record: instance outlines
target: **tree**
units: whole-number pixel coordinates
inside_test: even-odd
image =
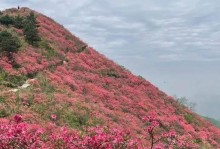
[[[27,18],[24,24],[24,28],[23,30],[25,37],[26,41],[30,44],[36,46],[37,46],[37,42],[40,41],[40,36],[39,38],[37,27],[37,23],[36,18],[33,12],[31,12],[29,16]]]
[[[27,16],[27,21],[31,21],[33,24],[33,25],[37,26],[37,23],[36,18],[34,12],[32,12],[28,15],[30,16]]]
[[[14,36],[10,33],[7,31],[4,31],[0,32],[0,52],[6,52],[8,53],[13,52],[17,52],[17,51],[21,46],[20,42],[18,38]]]
[[[10,33],[6,31],[2,31],[1,33],[0,31],[0,52],[6,52],[8,59],[12,62],[10,63],[14,66],[13,67],[17,65],[17,63],[16,63],[14,58],[13,53],[18,51],[18,50],[21,46],[20,42],[18,38],[14,36]]]
[[[194,111],[195,111],[196,103],[192,102],[191,102],[185,97],[180,97],[174,96],[174,97],[180,105],[181,105],[188,108],[189,110]]]
[[[24,22],[22,21],[24,21],[23,17],[22,17],[19,15],[17,15],[14,19],[14,27],[20,29],[22,29],[24,26]]]
[[[7,26],[12,25],[14,22],[14,18],[8,15],[4,15],[6,16],[2,16],[0,19],[0,23]]]

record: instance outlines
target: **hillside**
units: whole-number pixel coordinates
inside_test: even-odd
[[[73,146],[72,140],[82,138],[87,141],[87,145],[91,144],[91,140],[101,143],[102,145],[96,143],[96,148],[129,148],[129,145],[125,146],[127,142],[134,148],[128,140],[130,137],[134,140],[140,141],[140,148],[144,148],[143,144],[152,148],[152,137],[155,145],[164,146],[160,148],[167,148],[168,145],[173,146],[183,146],[181,148],[220,148],[220,130],[210,123],[186,108],[180,105],[171,97],[167,95],[149,82],[141,78],[134,75],[123,67],[116,64],[79,39],[53,20],[37,12],[33,11],[37,22],[36,26],[40,39],[33,40],[36,42],[28,42],[24,27],[16,27],[13,23],[6,25],[0,23],[0,32],[7,31],[19,39],[20,43],[19,49],[14,52],[0,51],[0,108],[1,126],[0,131],[3,135],[21,128],[30,136],[28,132],[38,132],[32,142],[21,133],[21,140],[29,140],[22,144],[29,147],[27,142],[32,145],[36,142],[41,148],[45,148],[44,144],[49,148],[53,148],[50,143],[56,142],[55,146],[62,148],[68,144],[67,148],[92,148],[85,145],[85,142],[78,146]],[[7,15],[12,17],[19,16],[24,18],[28,18],[32,10],[25,8],[18,9],[7,9],[1,13],[1,17]],[[95,126],[110,130],[109,134],[105,131],[100,135],[100,130],[95,131],[97,135],[93,136],[85,137]],[[20,145],[21,141],[13,134],[8,144],[7,140],[5,146],[9,145],[11,140],[15,143],[17,138]],[[63,138],[63,133],[68,131],[77,132],[74,136],[70,137],[68,132]],[[4,137],[0,137],[0,143],[4,141]],[[107,145],[110,141],[115,146]],[[48,139],[52,132],[52,140]],[[123,134],[129,134],[126,139]],[[158,142],[154,141],[163,136]],[[62,130],[65,125],[65,131]],[[123,146],[117,145],[123,143]]]
[[[220,128],[220,121],[213,118],[207,117],[204,116],[205,119],[209,121],[217,127]]]

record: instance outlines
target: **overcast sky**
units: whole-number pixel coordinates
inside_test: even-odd
[[[220,0],[131,0],[36,0],[1,0],[0,7],[1,10],[8,8],[20,6],[29,7],[51,17],[58,22],[62,24],[74,34],[105,55],[119,64],[124,66],[137,75],[141,75],[164,91],[170,95],[185,96],[193,102],[197,102],[196,110],[198,113],[220,119],[220,7]]]

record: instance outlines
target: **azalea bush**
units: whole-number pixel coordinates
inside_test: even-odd
[[[88,129],[85,134],[80,133],[68,130],[67,128],[63,127],[59,129],[54,129],[53,133],[45,130],[45,129],[38,126],[31,125],[23,122],[21,115],[15,115],[13,122],[2,123],[0,126],[0,149],[7,149],[16,148],[31,149],[29,148],[36,149],[34,148],[51,149],[57,148],[64,149],[86,149],[90,148],[97,149],[104,149],[129,148],[133,149],[138,148],[138,142],[130,139],[127,134],[120,131],[116,129],[111,130],[111,131],[103,128],[97,127]],[[53,117],[54,119],[54,114]]]
[[[59,129],[54,126],[50,126],[50,131],[37,125],[33,125],[24,123],[21,115],[15,115],[12,122],[2,122],[0,125],[0,149],[22,148],[25,149],[33,148],[56,149],[94,149],[144,149],[151,148],[149,149],[182,148],[197,148],[182,141],[178,141],[176,132],[172,131],[159,135],[155,133],[156,128],[160,126],[158,120],[154,118],[149,116],[143,118],[143,121],[149,124],[146,129],[147,135],[151,138],[146,142],[150,142],[149,148],[139,139],[133,139],[129,136],[129,132],[124,132],[117,129],[111,129],[103,127],[93,127],[89,128],[82,132],[78,132],[71,130],[67,129],[66,127],[62,127]],[[55,121],[57,117],[54,113],[51,117],[51,121]]]
[[[175,130],[170,130],[163,125],[160,121],[160,120],[153,116],[145,116],[147,117],[143,117],[143,121],[146,123],[148,127],[145,129],[146,135],[149,140],[150,143],[149,148],[152,149],[163,149],[168,148],[166,149],[173,148],[184,149],[199,148],[198,146],[189,140],[187,140],[184,138],[179,137]]]

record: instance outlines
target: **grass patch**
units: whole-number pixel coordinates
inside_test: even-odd
[[[59,54],[50,46],[48,41],[44,39],[42,39],[39,43],[39,48],[44,49],[43,53],[44,57],[45,55],[47,59],[51,59],[53,57],[57,57]]]
[[[64,118],[64,122],[68,124],[69,126],[73,128],[77,128],[81,129],[84,125],[85,126],[89,125],[89,121],[90,117],[88,113],[77,113],[72,111],[70,112],[65,114],[63,118]]]
[[[10,115],[7,111],[6,109],[0,109],[0,118],[8,117]]]
[[[45,75],[46,74],[40,73],[37,75],[37,79],[39,82],[39,84],[41,88],[44,93],[49,94],[54,93],[56,91],[54,86],[53,86]]]
[[[103,121],[100,119],[93,116],[91,116],[91,111],[86,107],[79,104],[77,104],[74,106],[71,104],[64,102],[61,103],[56,101],[53,97],[51,98],[48,97],[46,101],[42,103],[38,103],[33,105],[32,108],[33,111],[39,114],[42,120],[47,121],[53,121],[56,125],[61,126],[66,125],[72,128],[78,129],[81,130],[90,126],[94,126],[103,124]],[[56,115],[56,117],[55,119],[51,118],[51,115]]]
[[[64,112],[63,119],[64,123],[67,123],[70,127],[75,128],[82,130],[85,128],[92,126],[102,125],[104,122],[99,118],[92,116],[91,115],[91,111],[87,107],[83,106],[78,103],[75,110],[71,110],[71,109],[65,113]]]
[[[126,108],[122,108],[122,112],[125,113],[130,113],[129,109]]]
[[[82,46],[84,47],[80,47],[77,51],[77,53],[80,53],[86,50],[87,46]]]
[[[23,75],[18,76],[14,75],[10,75],[6,72],[4,70],[0,69],[0,84],[1,84],[7,87],[15,87],[23,85],[27,79],[27,77]]]
[[[0,103],[5,103],[5,98],[1,96],[0,97]]]
[[[107,77],[105,76],[115,78],[119,78],[120,76],[116,74],[114,69],[104,69],[102,70],[98,73],[102,76]]]

